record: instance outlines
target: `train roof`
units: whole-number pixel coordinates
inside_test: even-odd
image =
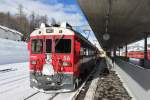
[[[80,33],[75,31],[76,30],[73,30],[77,36],[81,38],[81,39],[87,43],[89,43],[87,44],[93,47],[94,48],[98,48],[94,45],[87,39],[81,34]]]
[[[51,26],[53,27],[46,27],[37,29],[33,31],[30,35],[30,36],[34,36],[47,35],[63,35],[63,34],[66,35],[75,35],[74,31],[72,31],[72,30],[61,27],[55,27]],[[64,34],[64,33],[65,33],[66,34]]]

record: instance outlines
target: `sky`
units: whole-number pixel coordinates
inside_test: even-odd
[[[34,10],[35,14],[44,15],[46,15],[50,18],[48,19],[55,18],[57,22],[63,22],[67,20],[70,24],[75,25],[83,25],[87,24],[87,22],[83,16],[78,5],[77,4],[76,0],[0,0],[0,11],[3,12],[11,12],[11,14],[15,14],[18,13],[18,6],[20,3],[23,7],[24,12],[28,15],[30,15]]]
[[[33,11],[38,15],[47,15],[49,19],[49,23],[50,23],[52,18],[53,18],[59,23],[63,22],[67,22],[73,26],[81,26],[79,27],[74,27],[77,31],[81,32],[83,36],[87,37],[89,35],[82,31],[85,30],[91,30],[90,26],[89,26],[88,22],[84,16],[76,0],[0,0],[0,12],[8,12],[8,11],[13,15],[17,14],[18,12],[18,6],[20,3],[23,7],[23,10],[26,15],[29,16]],[[92,31],[89,33],[91,33],[89,37],[90,37],[89,40],[94,44],[96,39]],[[97,46],[100,48],[98,44],[98,42],[96,42]]]

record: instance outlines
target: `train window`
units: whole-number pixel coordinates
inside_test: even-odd
[[[56,43],[55,48],[55,52],[58,53],[70,53],[71,51],[71,39],[58,39],[54,42]]]
[[[43,52],[43,43],[42,39],[33,39],[31,43],[31,47],[32,49],[31,50],[32,54],[39,54]]]
[[[85,50],[85,55],[88,56],[89,54],[87,47]]]
[[[46,33],[53,33],[55,31],[52,29],[46,29]]]
[[[92,55],[92,50],[90,49],[89,51],[89,55]]]
[[[59,33],[62,33],[62,30],[59,30]]]
[[[52,49],[52,40],[50,39],[46,39],[46,53],[51,53]]]
[[[84,51],[82,46],[80,49],[80,55],[84,55]]]
[[[82,49],[84,50],[83,53],[84,51],[83,55],[86,55],[87,51],[87,49],[86,48]]]

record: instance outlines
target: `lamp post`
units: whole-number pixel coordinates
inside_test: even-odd
[[[128,47],[127,49],[127,42],[125,45],[125,57],[129,56],[127,55],[128,53],[128,49],[127,51]]]

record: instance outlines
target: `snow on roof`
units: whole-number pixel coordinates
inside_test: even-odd
[[[9,31],[15,33],[16,33],[21,36],[23,36],[23,34],[17,31],[4,26],[1,26],[0,24],[0,28],[4,30]]]

